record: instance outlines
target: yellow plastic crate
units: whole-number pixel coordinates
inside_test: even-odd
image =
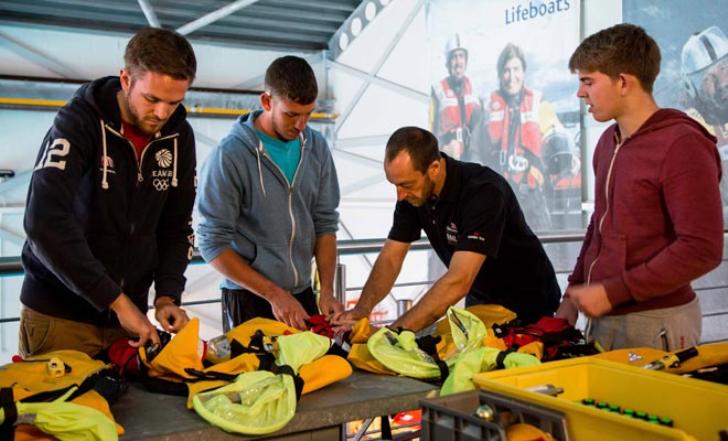
[[[617,441],[640,440],[686,440],[719,441],[719,431],[728,429],[728,386],[683,377],[667,373],[657,372],[608,361],[587,357],[546,363],[539,366],[519,368],[477,374],[473,380],[480,388],[563,411],[567,417],[567,426],[571,440],[613,440]],[[582,404],[584,397],[672,419],[675,427],[662,426]],[[524,389],[549,384],[565,389],[557,398]]]

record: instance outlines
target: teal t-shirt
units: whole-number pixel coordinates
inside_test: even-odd
[[[301,157],[300,137],[289,141],[284,141],[271,137],[260,130],[256,129],[258,135],[270,157],[283,172],[290,185],[292,182]]]

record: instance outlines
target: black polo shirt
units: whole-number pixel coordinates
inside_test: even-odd
[[[440,196],[418,208],[403,200],[396,204],[393,225],[389,233],[389,239],[408,243],[419,239],[423,228],[439,258],[448,266],[455,252],[461,250],[479,253],[487,257],[466,298],[466,305],[483,304],[500,304],[515,312],[525,322],[531,323],[546,315],[552,316],[559,303],[561,295],[553,267],[540,242],[527,224],[522,211],[510,186],[504,178],[488,167],[452,159],[443,154],[446,164],[446,178]]]

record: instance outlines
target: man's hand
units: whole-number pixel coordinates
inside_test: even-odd
[[[309,317],[300,302],[289,292],[280,289],[273,295],[268,298],[274,317],[279,321],[283,322],[292,327],[303,330],[308,329],[305,322]]]
[[[177,333],[186,325],[189,320],[185,310],[176,305],[171,297],[165,296],[161,296],[156,299],[154,304],[155,308],[155,317],[164,330],[173,333]]]
[[[579,285],[568,288],[566,292],[569,301],[573,303],[576,308],[590,318],[598,317],[602,316],[612,310],[612,306],[608,298],[604,286],[600,283],[596,283],[589,285]]]
[[[130,340],[129,344],[133,347],[141,347],[151,340],[152,344],[156,346],[160,346],[160,340],[155,328],[149,320],[123,292],[117,298],[110,306],[110,307],[116,314],[121,326],[130,333],[138,336],[138,341]]]
[[[361,319],[369,316],[370,311],[366,310],[358,305],[353,308],[347,311],[341,312],[334,314],[331,320],[331,325],[339,328],[346,329],[350,329],[355,323]]]
[[[574,304],[568,297],[564,297],[555,314],[555,318],[559,318],[567,320],[571,326],[574,326],[578,317],[578,309]]]
[[[344,308],[343,304],[336,300],[331,292],[322,290],[319,297],[319,306],[321,313],[329,319],[336,314],[343,312]]]

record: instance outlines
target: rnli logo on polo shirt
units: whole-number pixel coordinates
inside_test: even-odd
[[[458,231],[457,226],[454,222],[450,222],[446,227],[446,237],[448,244],[453,245],[457,244],[457,237]]]

